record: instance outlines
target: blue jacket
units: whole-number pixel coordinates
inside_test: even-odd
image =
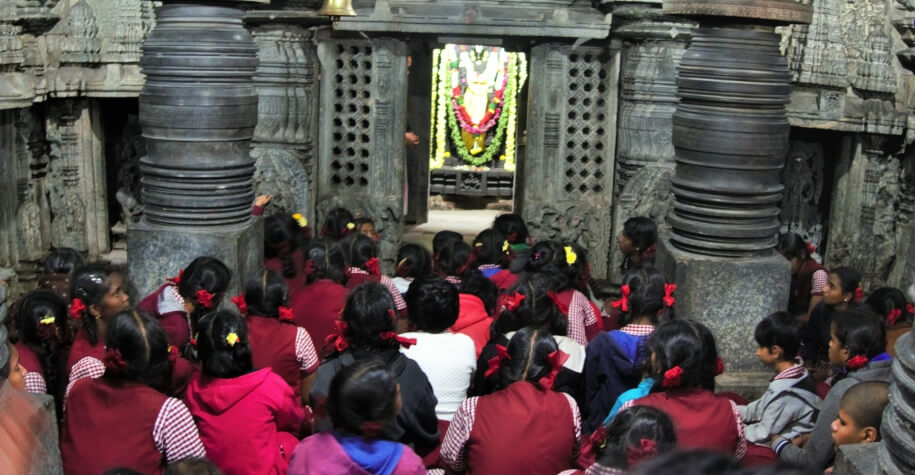
[[[609,332],[603,332],[588,344],[583,372],[584,392],[582,430],[586,433],[593,432],[606,418],[617,399],[624,391],[636,387],[642,376],[638,358],[639,348],[648,336],[636,336],[617,330]]]

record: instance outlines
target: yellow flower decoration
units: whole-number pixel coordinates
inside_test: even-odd
[[[483,243],[482,242],[478,242],[473,245],[478,248],[483,246]]]
[[[564,246],[566,261],[568,265],[574,265],[577,261],[577,255],[571,246]]]
[[[226,336],[226,340],[230,347],[234,347],[234,346],[239,340],[238,336],[235,332],[231,332]]]
[[[507,253],[508,252],[510,247],[510,243],[506,240],[503,242],[502,251]]]
[[[348,230],[352,230],[355,229],[355,223],[351,222],[348,222],[346,226]]]
[[[45,317],[40,320],[39,323],[43,325],[47,325],[54,324],[56,320],[54,316],[50,314],[46,314]]]
[[[446,151],[444,154],[445,157],[449,157],[451,156],[450,152]]]
[[[292,215],[292,217],[297,223],[299,227],[304,228],[308,226],[308,222],[306,218],[300,213],[296,213]]]

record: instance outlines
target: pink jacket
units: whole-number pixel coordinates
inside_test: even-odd
[[[299,432],[304,418],[304,412],[297,400],[297,396],[286,382],[268,367],[242,376],[229,379],[211,378],[198,373],[187,388],[187,405],[196,422],[209,459],[226,475],[259,474],[286,474],[288,461],[298,441],[294,434]]]
[[[289,466],[289,475],[336,475],[340,474],[357,475],[372,475],[369,471],[365,470],[350,458],[333,435],[328,432],[321,432],[305,439],[297,446]],[[422,460],[410,447],[404,446],[399,460],[391,475],[421,475],[427,473]]]

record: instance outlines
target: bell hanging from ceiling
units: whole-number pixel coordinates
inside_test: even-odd
[[[352,7],[352,0],[325,0],[323,5],[318,13],[322,15],[334,17],[351,16],[356,16],[356,13]]]

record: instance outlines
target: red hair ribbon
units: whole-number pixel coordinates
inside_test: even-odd
[[[71,318],[76,319],[80,319],[83,313],[86,309],[86,306],[80,298],[74,298],[71,303],[68,309],[68,313]]]
[[[127,363],[123,358],[121,353],[118,349],[106,348],[104,359],[104,364],[106,371],[112,374],[117,374],[127,368]]]
[[[472,252],[468,257],[467,261],[456,269],[455,274],[457,275],[461,275],[468,271],[471,267],[476,261],[476,257]]]
[[[168,363],[170,367],[174,367],[177,361],[179,355],[178,348],[172,345],[168,345],[167,350],[168,348]]]
[[[359,425],[361,433],[364,437],[373,438],[379,435],[383,427],[380,423],[373,421],[365,421]]]
[[[496,344],[495,347],[497,351],[497,355],[488,360],[488,368],[484,374],[484,378],[488,378],[499,371],[503,362],[511,359],[506,347],[505,346]]]
[[[683,373],[683,369],[678,365],[664,372],[664,377],[662,383],[662,387],[667,388],[674,388],[680,385],[681,377]]]
[[[664,302],[667,307],[673,307],[675,300],[672,294],[676,289],[678,287],[674,284],[665,284],[664,288],[665,292],[663,299]]]
[[[539,379],[538,384],[543,390],[551,390],[553,387],[558,374],[564,363],[571,357],[566,353],[560,350],[556,350],[547,355],[547,360],[551,369],[547,374]]]
[[[208,309],[213,306],[213,294],[205,289],[200,289],[196,291],[196,298],[198,302],[203,307]]]
[[[858,302],[862,300],[863,298],[863,292],[862,288],[859,286],[855,289],[854,294],[854,302]]]
[[[911,303],[907,303],[906,306],[906,310],[909,315],[914,314],[915,314],[915,305],[914,305]]]
[[[887,321],[889,326],[893,326],[896,322],[902,315],[902,310],[900,309],[892,309],[887,316]]]
[[[376,257],[372,257],[367,261],[365,263],[365,268],[370,274],[375,276],[380,275],[378,259]]]
[[[335,332],[327,336],[325,340],[326,344],[333,347],[336,351],[341,352],[345,351],[348,347],[348,342],[346,338],[346,334],[348,327],[347,322],[340,320],[335,320]]]
[[[630,309],[629,300],[631,293],[630,285],[626,284],[621,286],[621,298],[610,303],[613,308],[619,308],[623,312],[628,312]]]
[[[512,294],[500,294],[500,308],[510,311],[516,311],[520,306],[526,297],[526,295],[516,292]]]
[[[651,245],[645,249],[641,252],[641,256],[646,258],[655,255],[656,251],[657,250],[656,245]]]
[[[248,308],[245,299],[244,294],[240,294],[230,299],[233,304],[235,304],[241,314],[245,316],[248,315]]]
[[[719,356],[717,359],[716,357],[715,368],[715,375],[717,376],[723,374],[724,370],[724,365],[723,361]]]
[[[558,294],[552,291],[548,291],[547,295],[565,316],[569,314],[569,306],[561,301],[562,300]]]
[[[291,308],[284,306],[279,306],[278,309],[278,316],[280,321],[287,322],[293,322],[293,311]]]
[[[394,310],[389,308],[387,311],[388,314],[392,320],[392,321],[397,322],[398,319],[396,314]]]
[[[808,254],[813,254],[816,250],[815,246],[809,241],[806,241],[805,243]]]
[[[632,467],[640,462],[657,455],[656,441],[651,439],[641,438],[638,447],[634,447],[630,446],[626,448],[627,466]]]
[[[179,273],[175,277],[167,278],[166,281],[169,282],[174,283],[172,284],[176,285],[180,284],[183,274],[183,269],[179,269]]]
[[[391,331],[380,333],[379,338],[382,340],[393,340],[397,342],[405,348],[409,348],[411,346],[416,344],[417,340],[414,338],[406,338],[401,336],[395,332]]]
[[[306,277],[311,275],[315,272],[316,268],[315,264],[313,260],[314,259],[308,259],[304,261],[303,273]]]
[[[582,448],[581,452],[583,459],[590,459],[594,457],[597,448],[602,448],[606,446],[607,432],[607,428],[601,423],[590,436]]]
[[[189,342],[192,346],[196,348],[198,345],[197,336],[199,335],[195,334],[194,337],[190,338],[189,341]]]
[[[866,356],[862,355],[858,355],[854,357],[847,360],[846,364],[847,368],[851,370],[855,370],[859,369],[863,367],[867,364],[869,360]]]

